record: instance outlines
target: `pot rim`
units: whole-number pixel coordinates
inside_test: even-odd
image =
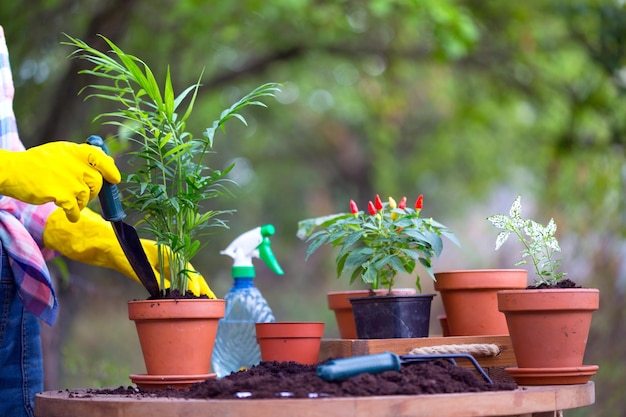
[[[128,301],[128,315],[130,320],[160,320],[166,318],[183,318],[202,319],[223,318],[225,313],[225,299],[213,299],[199,298],[197,299],[170,299],[148,300],[134,300]]]
[[[513,311],[542,311],[565,310],[594,311],[599,309],[599,289],[591,288],[554,288],[550,289],[533,289],[501,290],[497,292],[498,305],[498,309],[503,312]]]
[[[332,310],[351,309],[352,307],[349,299],[353,296],[363,297],[368,296],[370,289],[362,289],[360,290],[332,291],[327,293],[327,298],[328,308]],[[406,288],[392,288],[392,292],[395,294],[417,294],[417,289],[408,287]],[[387,293],[387,289],[372,290],[378,292],[384,295]]]
[[[262,322],[255,323],[256,339],[265,338],[279,338],[279,339],[308,337],[321,339],[323,336],[325,324],[324,322],[311,321],[294,321],[278,322]]]
[[[591,293],[599,293],[599,289],[595,288],[580,287],[576,288],[545,288],[537,289],[533,288],[515,289],[500,290],[499,293],[508,294],[520,293],[523,294],[532,294],[553,293],[557,292],[564,293],[568,292],[577,293],[582,293],[586,292]]]
[[[475,269],[473,270],[454,270],[435,273],[435,278],[434,287],[436,291],[458,290],[479,289],[510,289],[525,288],[528,284],[528,271],[524,269]]]
[[[397,300],[401,302],[408,302],[415,299],[422,299],[430,301],[438,295],[434,293],[428,294],[417,293],[415,294],[409,294],[387,295],[379,295],[362,297],[350,298],[349,299],[350,302],[356,301],[358,303],[365,303],[372,300],[377,300],[385,302],[393,300]]]
[[[440,271],[433,273],[436,275],[441,275],[446,274],[463,272],[464,273],[496,272],[509,271],[514,271],[518,272],[522,271],[527,273],[528,271],[522,268],[495,268],[477,269],[471,268],[469,269],[457,269]]]

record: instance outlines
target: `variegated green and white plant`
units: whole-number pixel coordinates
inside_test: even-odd
[[[522,211],[521,196],[518,196],[510,208],[509,215],[501,214],[492,215],[487,218],[495,227],[502,230],[497,236],[495,249],[498,250],[508,239],[511,235],[515,235],[524,247],[521,253],[522,257],[515,265],[517,266],[527,264],[529,257],[532,262],[536,273],[535,286],[555,286],[567,273],[557,272],[560,266],[561,259],[555,258],[561,249],[555,235],[557,228],[555,221],[551,219],[545,227],[531,219],[522,218]]]

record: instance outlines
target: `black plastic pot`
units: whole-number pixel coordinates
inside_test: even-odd
[[[431,304],[434,294],[417,294],[413,295],[370,296],[349,299],[352,305],[358,339],[414,338],[428,337],[429,331]]]

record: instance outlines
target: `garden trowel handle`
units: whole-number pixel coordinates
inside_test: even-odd
[[[108,221],[115,222],[122,221],[126,216],[122,207],[120,199],[119,192],[117,185],[112,184],[105,180],[103,180],[102,188],[98,196],[100,202],[102,217]],[[93,134],[87,138],[86,143],[101,148],[104,153],[108,155],[108,151],[102,138]]]
[[[390,370],[400,370],[402,361],[398,355],[388,352],[383,353],[351,357],[350,358],[334,359],[329,361],[324,364],[317,367],[317,376],[327,381],[333,381],[346,379],[361,373],[377,373]]]

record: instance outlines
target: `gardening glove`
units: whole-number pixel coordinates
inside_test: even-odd
[[[70,222],[77,222],[81,211],[91,199],[95,198],[101,189],[103,177],[110,183],[119,183],[121,178],[119,170],[115,166],[113,159],[98,148],[87,144],[79,144],[63,141],[48,143],[19,152],[0,150],[0,194],[12,197],[24,202],[37,205],[52,202],[63,209]]]
[[[106,267],[117,271],[139,282],[138,278],[127,259],[118,241],[112,226],[98,214],[85,207],[77,222],[70,222],[63,211],[59,209],[52,212],[48,218],[44,231],[44,247],[54,250],[73,260],[92,265]],[[141,239],[142,245],[157,278],[161,267],[169,272],[169,265],[159,265],[156,241]],[[216,298],[204,279],[199,273],[192,273],[187,287],[196,295],[206,295],[211,298]],[[189,265],[188,269],[194,271],[193,266]],[[169,287],[169,280],[166,280],[166,287]]]

